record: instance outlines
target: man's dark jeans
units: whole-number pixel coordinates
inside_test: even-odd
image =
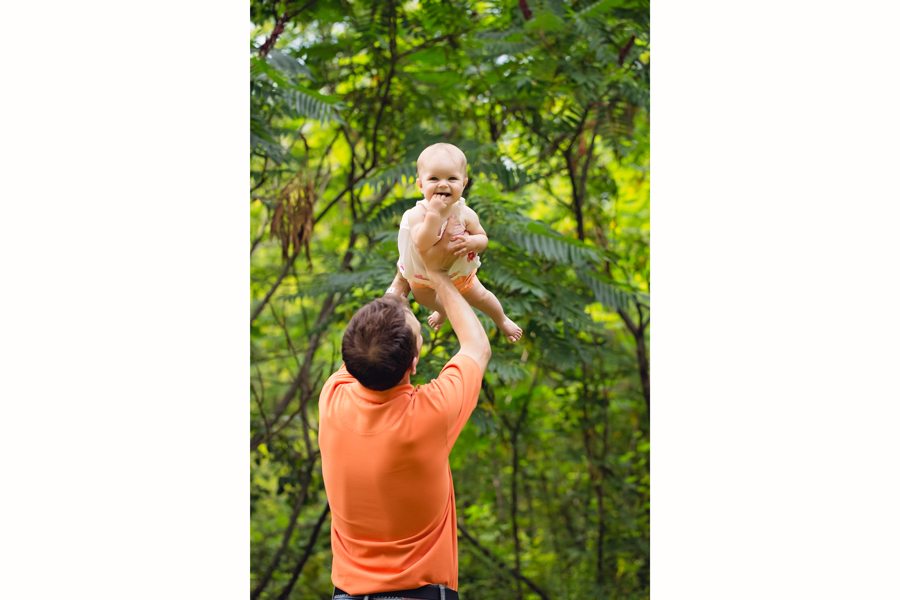
[[[457,592],[442,585],[434,584],[425,586],[412,590],[405,590],[381,592],[370,594],[360,594],[352,595],[336,588],[332,597],[333,600],[439,600],[458,600],[458,596]]]

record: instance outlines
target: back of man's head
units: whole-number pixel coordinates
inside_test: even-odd
[[[342,357],[347,369],[364,387],[379,391],[386,390],[398,384],[410,367],[417,351],[415,335],[406,319],[407,308],[401,300],[390,293],[363,306],[353,316],[344,333],[342,343]]]

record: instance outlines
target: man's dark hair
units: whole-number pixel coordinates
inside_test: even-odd
[[[351,319],[344,333],[342,343],[342,357],[347,369],[364,387],[379,391],[386,390],[398,384],[411,364],[417,352],[415,336],[406,319],[407,309],[402,300],[390,293],[361,307]]]

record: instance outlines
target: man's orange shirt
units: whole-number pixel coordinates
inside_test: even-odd
[[[449,462],[450,451],[477,403],[483,371],[472,358],[457,354],[430,383],[415,388],[407,383],[382,392],[366,389],[343,366],[325,382],[319,401],[319,438],[324,482],[331,509],[332,580],[334,585],[352,595],[415,588],[428,584],[443,584],[458,590],[458,569],[455,497]]]

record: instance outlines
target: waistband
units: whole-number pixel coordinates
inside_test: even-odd
[[[458,600],[458,593],[444,585],[436,584],[431,584],[414,589],[379,592],[371,594],[358,594],[352,595],[345,592],[339,588],[335,588],[333,596],[333,600],[400,600],[409,599],[432,600]]]

